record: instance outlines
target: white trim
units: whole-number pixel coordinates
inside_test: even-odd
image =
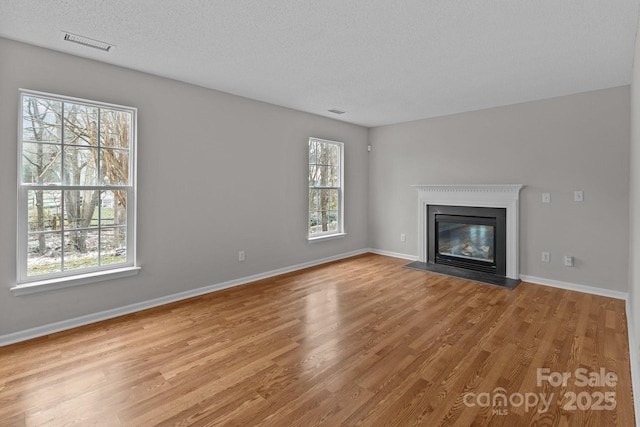
[[[140,272],[141,267],[124,267],[124,268],[105,270],[95,272],[80,274],[35,282],[29,282],[17,285],[10,288],[14,296],[18,296],[59,289],[103,281],[116,279],[136,275]]]
[[[414,255],[405,254],[377,249],[369,248],[369,252],[380,255],[392,257],[397,258],[404,259],[412,261],[417,261],[418,257]]]
[[[427,205],[446,205],[495,208],[506,208],[506,232],[507,236],[506,247],[506,277],[517,279],[519,274],[519,193],[523,185],[519,184],[509,185],[412,185],[418,190],[418,261],[427,262]]]
[[[640,361],[638,351],[639,349],[634,326],[631,307],[629,298],[626,301],[626,311],[629,349],[629,353],[631,376],[632,389],[635,413],[636,425],[640,425]]]
[[[328,240],[336,239],[345,237],[348,233],[335,233],[331,234],[327,234],[308,238],[308,243],[315,243],[323,241]]]
[[[520,275],[520,279],[525,282],[546,286],[562,289],[574,291],[601,296],[624,300],[628,300],[629,294],[626,292],[612,290],[596,287],[566,282],[526,275]]]
[[[0,336],[0,347],[70,329],[155,307],[224,289],[249,283],[279,275],[351,257],[369,252],[368,248],[354,251],[282,268],[263,273],[203,287],[149,300],[91,314],[40,326]]]

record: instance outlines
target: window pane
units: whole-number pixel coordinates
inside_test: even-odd
[[[104,147],[128,148],[131,128],[131,113],[115,110],[105,109],[101,109],[101,120],[100,124],[101,144]]]
[[[317,186],[317,181],[319,174],[318,168],[314,165],[310,165],[309,168],[309,185],[310,187]]]
[[[322,190],[310,190],[309,193],[309,211],[316,211],[320,210],[320,191]]]
[[[61,215],[61,201],[62,191],[38,190],[30,190],[27,192],[28,214],[28,231],[48,231],[60,229]]]
[[[100,207],[100,226],[125,225],[127,221],[126,201],[127,193],[125,190],[115,190],[113,191],[103,191],[101,196]]]
[[[309,213],[309,234],[319,233],[323,233],[329,231],[339,231],[339,218],[337,210],[331,210],[327,211],[313,211]]]
[[[312,173],[312,177],[313,181],[309,185],[316,187],[323,187],[332,186],[331,180],[329,176],[330,172],[327,166],[318,165],[316,166],[310,166],[310,172]]]
[[[339,168],[330,166],[311,165],[309,169],[310,173],[309,179],[309,183],[310,187],[340,187],[339,172]]]
[[[337,190],[331,190],[330,203],[330,209],[335,210],[339,210],[339,191]]]
[[[320,229],[319,225],[320,221],[319,218],[318,213],[314,211],[310,211],[309,214],[309,231],[308,229],[309,234],[319,233]]]
[[[334,210],[331,210],[326,212],[327,220],[327,225],[328,231],[337,231],[338,229],[338,211]]]
[[[27,271],[29,275],[38,275],[51,273],[61,271],[61,233],[30,233],[28,237]]]
[[[333,210],[337,209],[338,197],[338,189],[322,189],[320,190],[313,190],[315,193],[314,197],[317,204],[311,210],[316,210],[320,211]]]
[[[309,234],[328,232],[326,231],[339,231],[338,189],[323,189],[321,190],[310,190],[309,215]]]
[[[97,208],[99,201],[100,190],[77,190],[75,191],[64,191],[64,215],[65,229],[73,229],[94,227],[98,225],[97,213]]]
[[[99,230],[78,230],[65,233],[64,262],[64,270],[72,270],[98,266],[98,242]]]
[[[340,185],[339,174],[339,168],[336,166],[329,166],[328,168],[327,166],[328,185],[336,187]]]
[[[327,164],[332,165],[337,165],[339,160],[339,147],[335,144],[328,144],[327,151],[328,160]]]
[[[101,149],[101,180],[104,185],[127,185],[129,182],[129,154],[128,150],[107,149]]]
[[[64,103],[64,142],[68,144],[90,146],[98,146],[98,108],[90,106],[68,103]]]
[[[318,166],[319,170],[319,177],[318,181],[320,186],[329,186],[330,184],[328,173],[328,167],[326,166]]]
[[[318,145],[317,141],[313,140],[309,140],[309,164],[316,164],[318,159],[318,154],[317,156],[318,149]]]
[[[60,145],[35,143],[24,143],[22,147],[22,165],[23,175],[22,182],[28,184],[56,184],[61,182],[61,166]]]
[[[329,161],[328,150],[328,144],[324,143],[320,143],[319,145],[318,154],[318,164],[325,165],[327,165]]]
[[[67,185],[97,185],[98,181],[98,175],[97,162],[98,150],[93,148],[70,146],[65,146],[64,151],[64,163],[63,172],[64,178],[63,182]]]
[[[62,103],[58,101],[28,96],[23,96],[23,105],[22,136],[23,141],[61,143],[61,117]]]
[[[126,228],[103,228],[101,231],[101,264],[113,264],[126,262]]]

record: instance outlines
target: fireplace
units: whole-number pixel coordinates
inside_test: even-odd
[[[427,229],[428,255],[428,262],[504,276],[506,275],[506,208],[495,208],[437,205],[428,205],[427,209],[428,225]]]
[[[421,269],[430,271],[441,270],[461,272],[461,277],[482,282],[486,276],[491,278],[484,283],[498,284],[505,283],[510,288],[519,282],[519,193],[523,185],[415,185],[418,192],[418,259],[414,264]]]

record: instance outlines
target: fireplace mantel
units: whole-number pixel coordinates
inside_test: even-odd
[[[418,215],[419,223],[418,227],[419,235],[418,240],[419,244],[418,257],[419,262],[427,262],[427,206],[434,205],[468,206],[481,207],[506,208],[506,231],[507,235],[506,250],[506,276],[512,279],[519,279],[519,194],[524,185],[518,184],[510,184],[506,185],[414,185],[418,192]]]

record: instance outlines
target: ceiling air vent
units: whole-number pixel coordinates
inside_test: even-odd
[[[64,32],[63,40],[75,43],[85,46],[101,50],[107,52],[111,49],[114,45],[96,40],[66,32]]]
[[[345,112],[346,111],[342,111],[337,109],[332,109],[328,110],[329,112],[340,115],[340,114],[344,114]]]

